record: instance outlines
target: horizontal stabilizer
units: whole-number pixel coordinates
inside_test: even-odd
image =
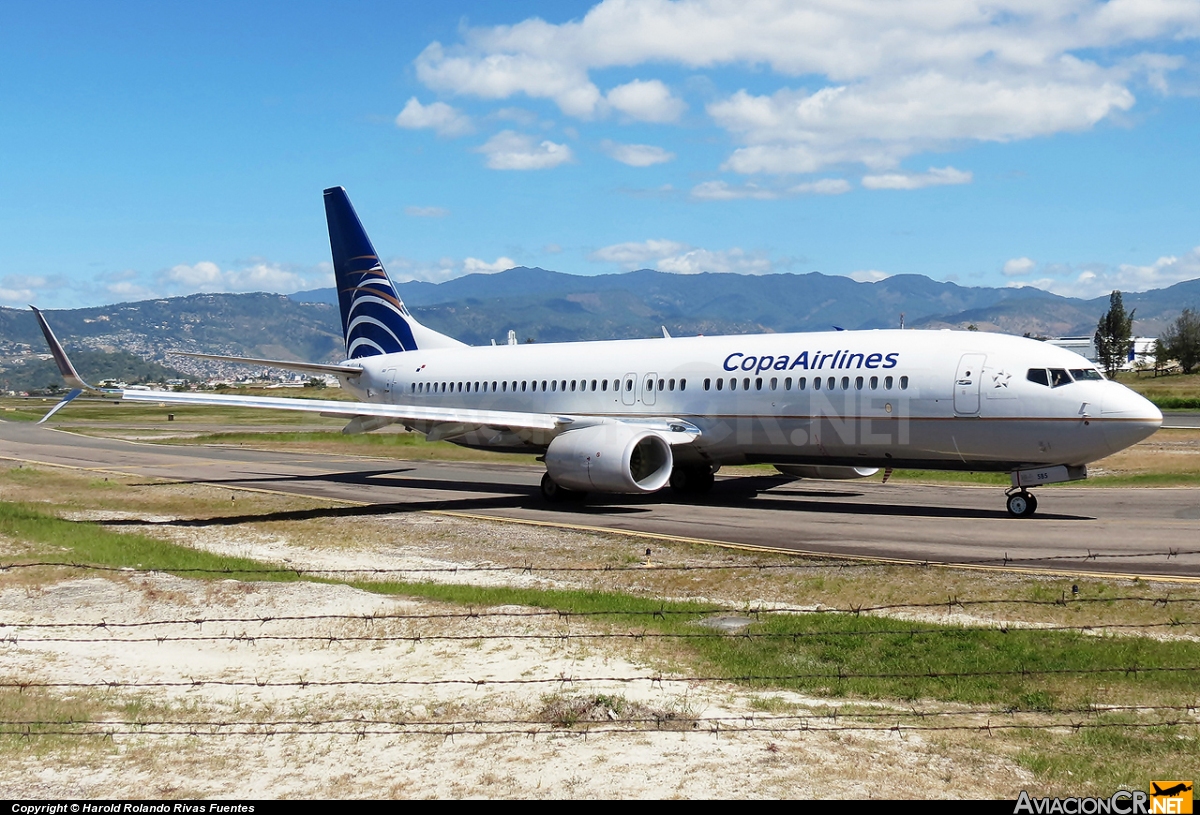
[[[362,373],[362,366],[297,362],[291,361],[241,357],[180,351],[169,351],[168,354],[258,366],[271,367],[308,373],[356,376]]]

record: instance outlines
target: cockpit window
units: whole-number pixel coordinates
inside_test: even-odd
[[[1071,384],[1073,380],[1065,369],[1049,369],[1051,383],[1051,387],[1057,388],[1064,385]]]
[[[1075,381],[1090,380],[1103,380],[1103,377],[1097,369],[1070,369],[1071,375]]]
[[[1028,381],[1047,386],[1049,385],[1049,380],[1045,369],[1036,368],[1028,369],[1027,376]]]

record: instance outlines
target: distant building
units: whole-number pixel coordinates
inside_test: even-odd
[[[1121,365],[1121,370],[1132,370],[1153,365],[1154,349],[1158,338],[1146,337],[1135,337],[1125,364]],[[1098,362],[1094,339],[1091,335],[1082,337],[1069,337],[1051,338],[1046,341],[1050,344],[1070,350],[1086,358],[1093,363]]]

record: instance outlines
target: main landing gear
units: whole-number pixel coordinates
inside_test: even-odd
[[[710,465],[697,465],[695,466],[675,466],[672,471],[669,482],[672,489],[676,494],[685,495],[698,495],[706,493],[713,487],[715,473]]]
[[[1017,488],[1007,491],[1007,510],[1012,517],[1025,518],[1033,516],[1037,507],[1037,499],[1033,494],[1022,488]]]
[[[561,503],[571,501],[581,501],[587,496],[586,492],[568,489],[559,485],[550,477],[549,473],[545,473],[541,479],[540,488],[543,498],[549,503]]]

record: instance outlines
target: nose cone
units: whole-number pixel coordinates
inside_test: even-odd
[[[1133,445],[1149,437],[1162,426],[1162,412],[1148,400],[1135,392],[1119,384],[1110,382],[1103,401],[1101,417],[1106,442],[1114,453]]]

